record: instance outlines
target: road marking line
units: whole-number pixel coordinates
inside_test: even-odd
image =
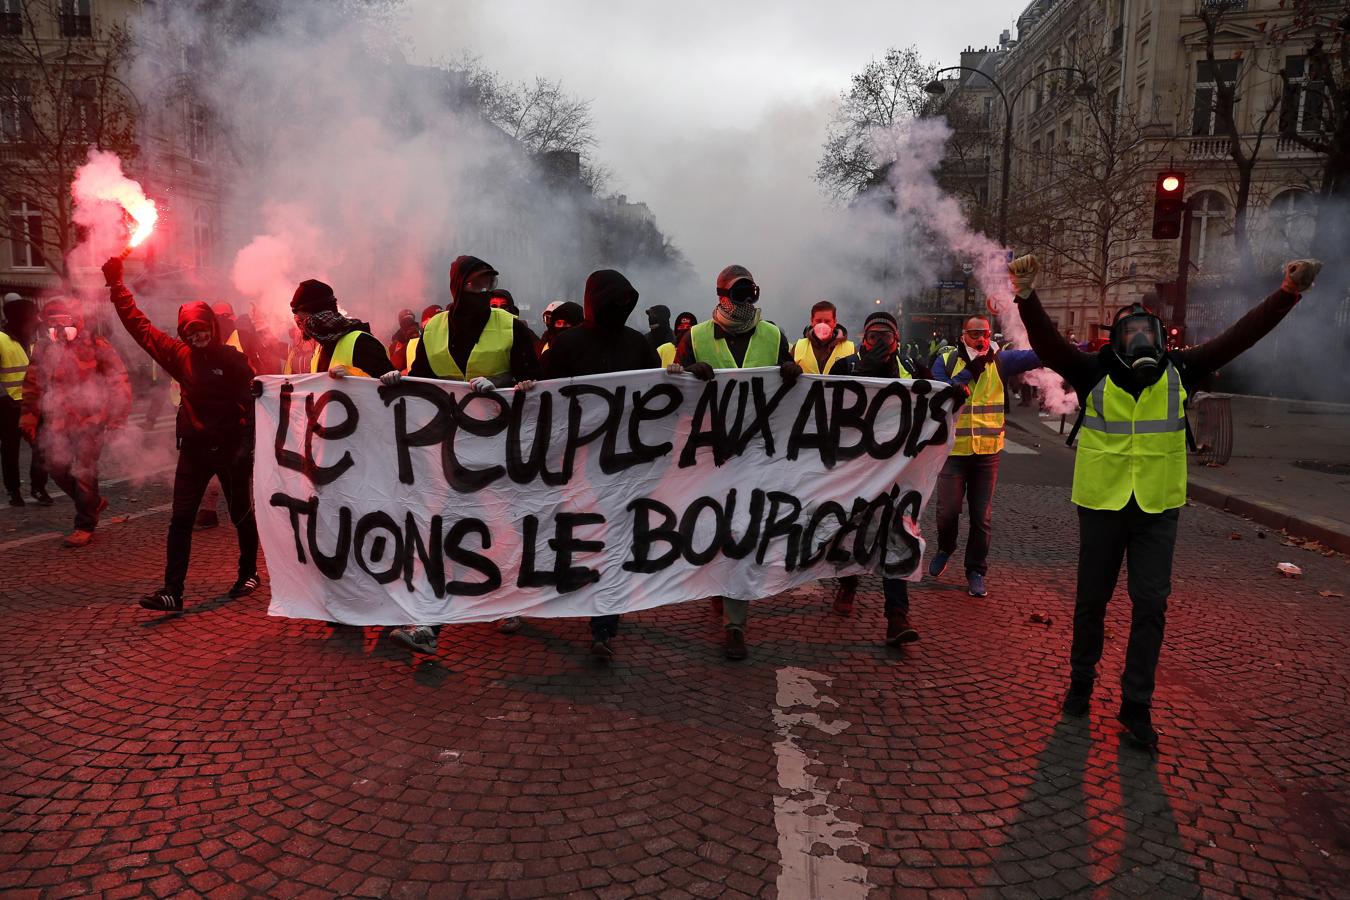
[[[1005,437],[1005,441],[1004,452],[1010,454],[1033,455],[1037,455],[1039,451],[1020,444]]]
[[[839,780],[818,778],[807,771],[818,762],[816,755],[801,748],[792,734],[793,727],[807,726],[830,736],[843,732],[851,723],[841,719],[825,721],[816,712],[790,711],[800,707],[814,709],[824,705],[839,707],[837,701],[817,693],[816,683],[829,687],[833,679],[821,673],[797,667],[785,667],[777,670],[777,694],[773,717],[779,737],[774,744],[779,785],[787,795],[774,797],[774,816],[781,862],[777,886],[779,900],[809,900],[826,897],[846,900],[866,898],[873,886],[868,882],[866,866],[841,859],[837,854],[843,847],[856,847],[864,855],[870,847],[856,835],[861,825],[841,820],[836,814],[839,808],[827,802],[840,786]],[[822,848],[830,851],[818,856]]]
[[[41,541],[63,537],[65,533],[58,531],[51,531],[27,536],[0,544],[0,551],[6,550]],[[131,514],[113,516],[108,519],[108,524],[118,524],[172,509],[172,503],[169,503],[139,511]]]

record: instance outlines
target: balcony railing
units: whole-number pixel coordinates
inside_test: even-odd
[[[1230,150],[1231,142],[1228,137],[1220,136],[1189,137],[1186,155],[1187,159],[1202,160],[1216,160],[1230,158]]]
[[[1245,10],[1248,5],[1247,0],[1201,0],[1201,7],[1205,9],[1240,11]]]
[[[1282,136],[1276,140],[1276,156],[1284,158],[1309,158],[1319,156],[1318,152],[1301,144],[1292,137]]]
[[[1198,136],[1187,138],[1186,158],[1192,160],[1226,160],[1231,158],[1230,149],[1230,139],[1225,136]],[[1319,156],[1317,152],[1302,145],[1292,137],[1280,136],[1274,139],[1274,156],[1278,158],[1309,158]],[[1271,139],[1268,135],[1261,152],[1262,157],[1267,157]],[[1250,146],[1250,141],[1255,140],[1253,136],[1244,136],[1244,142]]]

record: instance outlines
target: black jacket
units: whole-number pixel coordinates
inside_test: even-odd
[[[585,288],[583,324],[559,334],[544,357],[544,378],[576,377],[622,371],[660,368],[660,357],[643,333],[625,325],[626,320],[636,306],[639,294],[623,275],[614,270],[601,270],[591,274]]]

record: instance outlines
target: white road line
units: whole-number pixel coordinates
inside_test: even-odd
[[[63,532],[55,531],[50,531],[27,536],[0,544],[0,552],[21,546],[46,540],[54,540],[63,536]],[[172,504],[168,503],[129,514],[110,517],[107,521],[108,525],[116,524],[167,511],[172,508]]]
[[[797,900],[866,898],[871,889],[865,866],[839,858],[839,849],[854,846],[863,855],[870,847],[856,835],[860,825],[841,820],[829,799],[840,788],[839,780],[816,777],[808,772],[818,761],[816,755],[800,747],[792,733],[793,727],[809,727],[828,735],[837,735],[851,724],[843,719],[823,721],[818,713],[799,711],[803,707],[814,710],[822,705],[838,707],[837,701],[817,693],[817,683],[829,687],[832,677],[796,666],[777,669],[777,694],[773,717],[779,737],[774,745],[779,785],[787,795],[774,797],[774,816],[781,862],[777,886],[779,900]],[[817,856],[821,847],[831,852]]]

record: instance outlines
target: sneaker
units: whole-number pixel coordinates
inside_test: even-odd
[[[906,614],[896,613],[887,616],[886,644],[890,646],[897,646],[903,644],[916,642],[920,639],[918,633],[910,625]]]
[[[982,598],[988,595],[985,583],[984,575],[977,573],[968,573],[968,593],[971,597]]]
[[[500,633],[506,634],[510,634],[518,632],[522,626],[523,622],[521,617],[517,616],[512,616],[499,621],[497,629]]]
[[[855,585],[842,583],[838,586],[833,603],[832,610],[835,615],[846,617],[852,616],[856,591]]]
[[[929,567],[929,575],[934,578],[938,578],[944,573],[952,554],[950,551],[938,551],[934,556]]]
[[[613,659],[614,653],[610,640],[596,638],[592,643],[590,652],[593,659],[603,662],[607,662]]]
[[[139,606],[145,609],[162,612],[180,612],[183,608],[183,601],[181,596],[177,595],[166,589],[162,589],[142,598],[138,602]]]
[[[219,523],[219,516],[217,512],[213,511],[201,511],[197,516],[195,522],[195,528],[199,530],[204,530],[218,527]]]
[[[710,599],[710,609],[714,617],[720,621],[724,615],[724,604],[722,596],[715,596]]]
[[[63,539],[63,546],[70,548],[77,548],[86,546],[92,542],[94,532],[80,529],[75,529]]]
[[[53,505],[53,499],[45,489],[36,489],[31,491],[31,495],[40,505],[47,506]]]
[[[1149,705],[1122,700],[1117,719],[1125,729],[1130,738],[1138,744],[1149,749],[1157,748],[1159,740],[1158,734],[1151,724],[1151,711]]]
[[[748,652],[742,628],[727,628],[724,649],[725,657],[729,660],[743,660],[747,657]]]
[[[1076,679],[1071,679],[1070,686],[1062,705],[1062,710],[1067,716],[1082,717],[1088,713],[1093,687],[1093,682]]]
[[[22,496],[18,492],[10,493],[9,500],[9,506],[14,507],[25,507],[26,503]]]
[[[260,577],[255,573],[244,577],[240,577],[231,587],[228,592],[229,598],[238,598],[252,594],[260,585]]]
[[[416,653],[429,654],[436,652],[437,642],[436,635],[432,627],[427,625],[406,625],[395,628],[390,636]]]

